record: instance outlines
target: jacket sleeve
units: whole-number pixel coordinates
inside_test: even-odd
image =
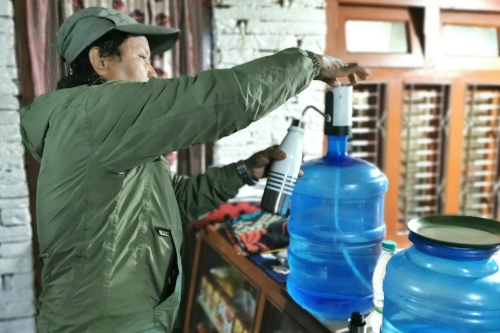
[[[202,215],[207,213],[229,199],[237,195],[238,191],[244,184],[236,172],[236,168],[234,163],[218,168],[214,167],[208,169],[205,173],[191,176],[182,176],[172,173],[171,178],[179,209],[183,223],[198,220]]]
[[[160,155],[188,147],[200,143],[213,142],[244,128],[267,114],[307,87],[315,76],[319,73],[319,61],[313,53],[294,48],[282,51],[229,69],[204,71],[194,77],[182,77],[174,79],[151,78],[148,82],[111,81],[99,86],[91,87],[85,107],[91,142],[98,158],[104,167],[113,172],[125,171],[152,160]]]

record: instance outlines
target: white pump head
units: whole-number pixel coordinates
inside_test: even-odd
[[[331,122],[325,122],[325,134],[330,135],[349,136],[352,123],[352,97],[353,87],[349,84],[343,84],[340,86],[328,89],[325,96],[325,113],[331,116]]]

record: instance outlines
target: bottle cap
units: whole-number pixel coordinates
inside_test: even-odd
[[[304,122],[303,122],[299,119],[293,119],[291,125],[292,126],[298,127],[304,129],[305,125]]]
[[[364,315],[359,312],[353,312],[350,319],[351,324],[355,325],[356,326],[362,326],[366,325]]]
[[[385,251],[391,252],[395,252],[397,248],[397,246],[396,242],[389,240],[383,240],[382,243],[382,250]]]
[[[359,312],[353,312],[351,316],[348,320],[348,332],[351,333],[365,333],[366,331],[366,322],[364,316],[364,315]]]

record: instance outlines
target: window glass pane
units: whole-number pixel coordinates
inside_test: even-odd
[[[449,25],[443,25],[443,45],[445,54],[449,55],[464,56],[498,57],[498,46],[497,29],[495,28],[471,26]]]
[[[407,37],[407,26],[405,22],[367,21],[369,20],[347,20],[345,26],[347,51],[361,53],[365,52],[376,53],[407,53],[409,49]]]

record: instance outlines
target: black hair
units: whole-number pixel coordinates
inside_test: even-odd
[[[98,47],[99,49],[100,56],[105,57],[114,55],[121,58],[120,46],[126,41],[130,34],[115,30],[111,30],[84,49],[70,65],[71,75],[84,74],[94,74],[95,72],[89,58],[89,52],[91,48]]]

